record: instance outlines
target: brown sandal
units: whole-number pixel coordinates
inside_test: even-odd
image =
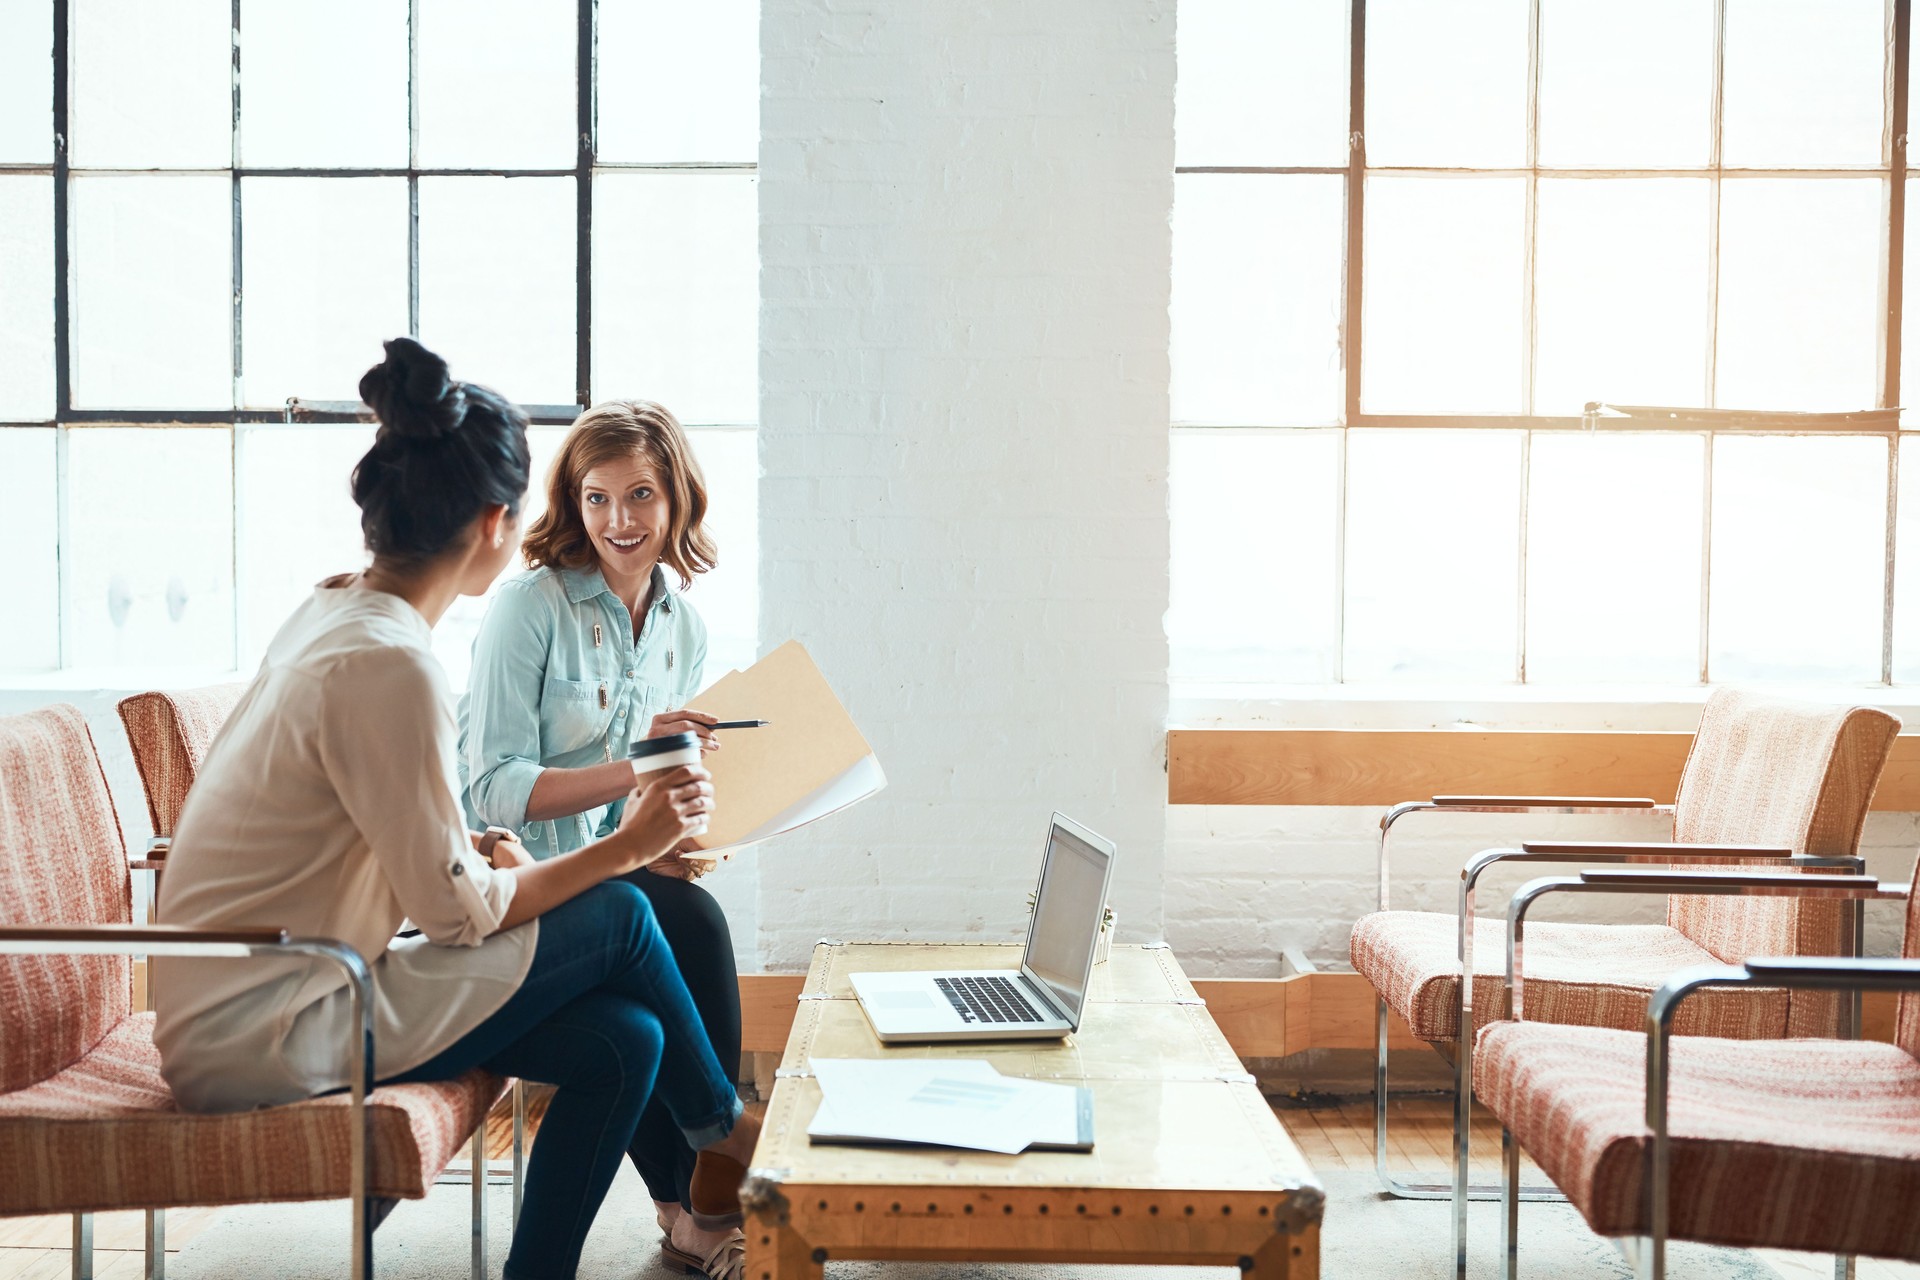
[[[662,1243],[662,1256],[667,1265],[683,1274],[704,1276],[712,1280],[742,1280],[744,1265],[744,1231],[735,1229],[703,1259],[675,1247],[668,1240]]]

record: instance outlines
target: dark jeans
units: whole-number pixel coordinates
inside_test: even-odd
[[[735,957],[726,916],[710,893],[692,883],[642,870],[623,878],[647,895],[704,1025],[715,1056],[730,1080],[739,1079],[741,1028],[741,1013]],[[680,1131],[663,1099],[656,1094],[642,1114],[629,1155],[654,1200],[692,1207],[689,1189],[696,1153]]]
[[[742,1108],[733,1084],[712,1052],[703,1025],[648,898],[630,883],[605,882],[540,917],[535,955],[523,984],[498,1011],[447,1050],[395,1080],[446,1080],[477,1066],[557,1086],[530,1157],[522,1213],[503,1274],[510,1280],[570,1280],[576,1271],[584,1239],[651,1097],[658,1095],[684,1143],[705,1146],[729,1133]]]

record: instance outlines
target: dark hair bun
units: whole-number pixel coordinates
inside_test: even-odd
[[[525,412],[486,386],[449,380],[447,362],[409,337],[385,342],[386,360],[366,373],[358,384],[361,398],[377,412],[381,425],[372,445],[356,467],[351,480],[367,548],[377,557],[418,564],[456,544],[476,516],[489,505],[504,505],[516,520],[528,484],[530,465]]]
[[[467,415],[467,399],[462,384],[450,379],[446,361],[413,339],[404,337],[385,341],[386,360],[364,373],[358,388],[362,401],[373,409],[384,429],[400,435],[424,439],[437,439],[461,427]]]

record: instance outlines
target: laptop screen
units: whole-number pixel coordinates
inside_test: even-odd
[[[1085,985],[1098,932],[1112,852],[1088,842],[1056,822],[1051,826],[1024,962],[1031,975],[1045,983],[1060,1004],[1077,1018],[1085,997]]]

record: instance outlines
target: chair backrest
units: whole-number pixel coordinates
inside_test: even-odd
[[[123,837],[97,752],[84,718],[75,707],[63,704],[0,719],[0,924],[131,923],[130,876]],[[127,1016],[131,1006],[131,962],[129,957],[57,956],[0,956],[0,1092],[11,1091],[50,1077],[82,1057]]]
[[[1911,1055],[1920,1058],[1920,993],[1901,993],[1897,1000],[1894,1039],[1895,1043]],[[1907,906],[1902,955],[1906,959],[1920,959],[1920,893],[1911,893]],[[1920,883],[1920,864],[1915,864],[1913,882]]]
[[[143,784],[154,835],[172,836],[189,788],[211,744],[246,689],[245,683],[229,683],[175,692],[155,691],[138,694],[121,701],[118,707]]]
[[[1709,698],[1681,780],[1675,806],[1674,840],[1686,842],[1781,845],[1811,856],[1857,855],[1864,819],[1901,722],[1881,709],[1800,702],[1745,690],[1720,689]],[[1721,960],[1735,962],[1753,955],[1835,955],[1847,952],[1850,909],[1841,903],[1773,897],[1696,896],[1671,899],[1668,922]],[[1795,992],[1790,999],[1789,1035],[1832,1035],[1837,1029],[1839,998],[1825,993]]]

